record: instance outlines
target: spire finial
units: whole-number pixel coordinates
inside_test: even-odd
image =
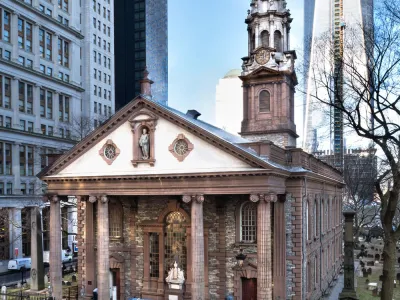
[[[151,84],[155,83],[154,82],[148,78],[149,73],[147,69],[147,66],[145,66],[145,68],[143,72],[143,78],[140,82],[141,86],[141,94],[149,98],[152,98],[151,89]]]

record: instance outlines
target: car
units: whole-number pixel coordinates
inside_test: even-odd
[[[30,257],[26,257],[26,258],[13,259],[8,262],[8,270],[20,270],[24,268],[25,269],[30,269],[31,267],[31,259]]]

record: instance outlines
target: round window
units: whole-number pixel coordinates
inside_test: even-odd
[[[107,159],[111,159],[110,160],[115,158],[116,154],[116,149],[114,145],[107,145],[104,150],[104,155]]]
[[[179,155],[182,156],[184,156],[188,151],[188,144],[184,139],[180,139],[175,143],[174,148],[174,152]]]

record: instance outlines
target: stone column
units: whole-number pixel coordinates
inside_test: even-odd
[[[260,36],[259,27],[259,23],[255,23],[255,49],[257,49],[260,45]]]
[[[266,194],[254,194],[249,197],[252,202],[258,202],[257,215],[257,299],[272,300],[272,251],[271,228],[271,202],[276,202],[277,198],[276,194],[272,193]]]
[[[85,220],[84,235],[85,241],[85,245],[78,245],[78,251],[80,251],[80,246],[85,248],[85,263],[84,261],[85,269],[85,295],[88,297],[92,297],[93,291],[97,286],[96,281],[96,272],[95,268],[96,263],[95,256],[95,248],[94,225],[94,216],[93,212],[94,202],[96,201],[96,197],[91,196],[87,202],[86,200]]]
[[[109,300],[110,296],[109,267],[109,231],[108,208],[108,199],[106,195],[98,197],[97,206],[97,267],[97,277],[98,299],[101,300]]]
[[[61,238],[61,209],[59,197],[57,195],[53,195],[50,200],[50,273],[50,281],[52,288],[52,296],[56,299],[62,299],[62,264],[61,247],[62,243]]]
[[[343,213],[345,220],[344,248],[345,253],[344,258],[344,287],[340,295],[339,294],[339,299],[346,300],[357,300],[358,298],[355,290],[354,281],[354,251],[353,228],[353,223],[355,212],[353,211],[348,211]]]
[[[205,283],[204,268],[205,264],[204,255],[204,241],[203,218],[203,209],[204,195],[184,195],[182,200],[186,203],[192,201],[191,210],[191,258],[192,286],[191,290],[192,294],[192,299],[199,300],[205,300]]]
[[[21,213],[22,209],[20,208],[11,208],[10,211],[10,257],[17,258],[22,258],[22,220]],[[16,257],[15,253],[15,249],[18,248],[18,254]]]
[[[31,289],[35,291],[39,291],[45,289],[44,276],[43,253],[43,247],[42,224],[42,216],[41,211],[38,207],[34,207],[31,211]]]

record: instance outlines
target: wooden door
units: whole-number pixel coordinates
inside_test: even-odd
[[[248,279],[246,278],[242,278],[242,300],[257,300],[257,279],[255,278]]]
[[[112,275],[112,282],[113,280],[112,286],[116,286],[117,288],[117,298],[118,300],[121,299],[120,296],[120,270],[118,269],[111,269]]]

